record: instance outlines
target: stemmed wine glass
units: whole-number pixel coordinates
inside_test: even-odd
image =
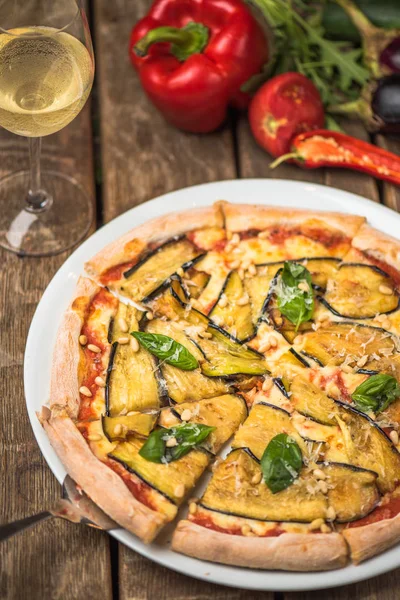
[[[29,138],[30,170],[13,173],[0,180],[0,245],[20,255],[28,256],[53,255],[73,246],[83,238],[89,229],[93,216],[92,203],[80,185],[72,178],[57,172],[40,170],[41,138],[62,129],[76,117],[86,102],[92,87],[94,75],[94,58],[89,26],[80,0],[0,0],[0,126],[14,133]]]

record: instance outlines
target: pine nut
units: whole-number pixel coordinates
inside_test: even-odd
[[[278,342],[276,338],[273,336],[272,335],[269,339],[270,344],[272,348],[276,348],[278,346]]]
[[[306,281],[302,281],[298,284],[297,288],[304,292],[309,292],[309,286],[307,282]]]
[[[379,287],[379,292],[385,295],[391,295],[393,294],[393,290],[389,287],[383,284],[382,283]]]
[[[192,416],[192,414],[190,410],[189,409],[185,409],[182,413],[181,415],[181,419],[184,421],[189,421]]]
[[[133,352],[138,352],[139,350],[139,343],[137,339],[133,337],[132,337],[130,341],[130,346]]]
[[[118,424],[115,425],[114,430],[114,434],[117,435],[117,436],[121,434],[122,430],[122,425],[118,423]]]
[[[265,379],[262,385],[262,389],[263,391],[267,391],[270,390],[273,384],[272,379]]]
[[[151,311],[147,311],[149,312],[146,312],[146,317],[148,320],[152,320],[154,317],[153,313]]]
[[[220,315],[214,315],[216,316],[212,316],[212,320],[217,326],[221,327],[224,325],[224,321],[223,317],[219,316]]]
[[[296,336],[293,342],[295,344],[301,344],[303,342],[304,338],[304,336],[300,334]]]
[[[343,364],[341,367],[342,371],[346,373],[353,373],[353,368],[349,365]]]
[[[332,521],[334,521],[336,518],[336,512],[333,506],[329,506],[326,512],[326,516],[327,520]]]
[[[103,378],[99,376],[98,375],[95,379],[95,383],[100,387],[105,387],[105,382]]]
[[[356,366],[360,368],[362,367],[367,363],[368,359],[368,355],[365,355],[359,359],[356,364],[358,365]]]
[[[81,394],[87,397],[92,397],[92,394],[90,390],[87,386],[81,386],[79,390],[80,394]]]
[[[270,341],[268,340],[267,340],[259,346],[258,351],[263,354],[264,353],[268,351],[271,347]]]
[[[124,345],[129,343],[130,342],[130,338],[126,336],[122,337],[119,337],[117,341],[119,344]]]
[[[99,434],[92,434],[88,435],[88,440],[91,441],[100,441],[102,438],[103,437]]]
[[[260,483],[262,478],[262,473],[260,472],[258,473],[257,473],[252,477],[251,482],[254,485],[256,485]]]
[[[228,303],[228,299],[226,295],[224,294],[222,294],[218,304],[221,308],[225,308],[226,307]]]
[[[166,447],[175,447],[178,443],[175,437],[172,437],[166,441]]]
[[[322,480],[318,480],[318,487],[320,491],[324,494],[326,494],[328,491],[328,486],[326,482]]]
[[[238,273],[239,276],[241,280],[243,280],[245,276],[245,273],[243,268],[239,268]]]
[[[322,518],[318,518],[314,520],[309,524],[309,528],[311,531],[315,530],[320,529],[323,524],[324,524],[324,520]]]
[[[134,410],[127,412],[127,416],[131,416],[136,414],[140,411],[132,411]]]
[[[249,299],[247,295],[245,295],[243,296],[237,300],[237,305],[242,306],[244,306],[248,304],[249,303]]]
[[[244,524],[241,528],[241,531],[242,535],[246,536],[247,535],[251,532],[251,529],[249,525],[248,524]]]
[[[79,343],[83,346],[85,346],[87,343],[87,339],[86,335],[83,335],[83,334],[79,336]]]
[[[381,327],[385,329],[390,329],[391,325],[391,322],[389,318],[385,318],[387,319],[381,321]]]
[[[128,326],[127,321],[123,318],[122,317],[118,319],[118,326],[120,330],[124,333],[128,332]]]
[[[197,504],[194,502],[190,502],[189,507],[189,513],[191,514],[195,514],[197,510]]]
[[[240,237],[238,233],[234,233],[230,241],[231,245],[238,245],[240,242]]]
[[[95,353],[101,353],[101,349],[96,345],[92,344],[88,344],[87,348],[92,352]]]
[[[257,270],[255,265],[254,264],[250,264],[247,270],[248,270],[248,272],[251,276],[255,276],[257,274]]]
[[[329,533],[331,532],[331,528],[327,525],[324,523],[323,523],[320,528],[322,533]]]
[[[174,494],[177,498],[181,498],[183,497],[185,492],[185,488],[184,484],[181,483],[177,485],[174,490]]]
[[[232,261],[230,264],[230,268],[234,270],[238,269],[239,268],[241,263],[240,264],[240,260],[235,260],[237,261]]]
[[[393,443],[393,444],[397,446],[399,442],[399,436],[397,432],[398,431],[392,430],[389,435],[390,438]]]
[[[318,480],[322,480],[326,479],[326,475],[325,472],[318,468],[313,471],[313,474]]]

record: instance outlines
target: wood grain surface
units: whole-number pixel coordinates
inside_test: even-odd
[[[89,104],[77,119],[64,130],[44,140],[44,166],[72,175],[93,195],[95,190],[94,171],[97,175],[98,226],[128,209],[162,193],[197,183],[240,177],[275,177],[329,185],[354,192],[398,210],[400,206],[400,190],[388,184],[379,184],[364,175],[336,169],[307,171],[288,164],[282,165],[274,171],[269,170],[270,159],[253,140],[245,116],[231,116],[225,126],[213,134],[198,136],[183,133],[171,128],[150,104],[141,89],[128,57],[128,41],[132,24],[146,12],[151,0],[92,0],[92,15],[97,63],[97,100],[95,142],[101,164],[93,167],[93,136],[91,128],[93,113]],[[386,600],[397,600],[400,583],[400,570],[362,583],[335,589],[306,593],[277,594],[228,588],[196,580],[161,567],[133,552],[106,535],[82,526],[73,526],[61,520],[51,520],[2,544],[0,548],[0,598],[8,600],[92,600],[154,600],[259,600]],[[60,495],[60,487],[44,461],[34,439],[26,413],[23,389],[23,355],[28,328],[36,306],[51,277],[67,257],[67,253],[52,258],[22,259],[1,250],[2,267],[0,274],[0,327],[2,338],[0,349],[0,455],[2,479],[0,490],[1,522],[17,519],[49,506]],[[26,141],[2,131],[0,136],[1,176],[27,165]],[[400,141],[376,135],[376,143],[400,154]],[[369,136],[358,123],[344,123],[348,132],[367,140]]]

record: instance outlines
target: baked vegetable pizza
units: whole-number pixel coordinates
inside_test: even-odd
[[[172,542],[173,550],[205,560],[256,568],[308,571],[332,569],[367,559],[400,541],[400,340],[400,242],[370,227],[361,216],[219,202],[212,206],[164,216],[143,224],[110,245],[89,261],[60,327],[54,354],[49,404],[39,416],[54,448],[70,474],[94,501],[119,524],[146,542],[154,540],[163,527],[175,519],[180,506],[186,502],[188,516],[177,523]],[[213,471],[201,498],[193,498],[193,491],[206,469]]]

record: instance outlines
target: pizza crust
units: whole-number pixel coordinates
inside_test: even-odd
[[[133,229],[107,246],[85,264],[85,271],[91,276],[96,278],[113,266],[136,260],[146,248],[148,244],[161,243],[176,235],[208,227],[224,227],[224,222],[220,204],[218,202],[211,206],[201,207],[186,211],[172,213],[155,218]]]
[[[380,553],[398,543],[400,539],[400,513],[391,519],[385,519],[368,525],[346,529],[341,531],[350,548],[351,556],[354,563],[357,564]]]
[[[400,241],[366,224],[364,224],[352,241],[352,247],[363,252],[367,252],[374,257],[394,267],[395,269],[400,271]]]
[[[292,226],[305,224],[311,221],[315,226],[319,222],[322,227],[327,225],[332,228],[338,230],[350,238],[354,237],[361,226],[366,221],[364,217],[348,214],[309,210],[286,209],[282,207],[276,207],[262,206],[247,204],[232,204],[223,202],[222,206],[225,217],[225,226],[228,231],[236,232],[254,229],[261,230],[275,226]]]
[[[118,474],[97,459],[73,422],[65,413],[56,409],[43,420],[43,425],[52,445],[68,473],[85,492],[103,511],[120,525],[136,535],[146,543],[151,542],[166,523],[166,519],[159,513],[142,504],[134,497]]]
[[[84,322],[86,310],[93,298],[101,288],[90,279],[81,277],[78,282],[74,297],[64,316],[58,331],[53,353],[49,403],[51,408],[58,407],[66,410],[68,415],[74,419],[78,417],[80,404],[78,370],[80,358],[79,336]]]
[[[335,569],[345,566],[348,556],[347,546],[342,536],[338,533],[322,534],[298,534],[286,533],[276,537],[250,537],[231,535],[203,527],[187,520],[183,520],[178,525],[173,535],[172,544],[172,550],[203,560],[251,568],[296,571],[319,571]]]

